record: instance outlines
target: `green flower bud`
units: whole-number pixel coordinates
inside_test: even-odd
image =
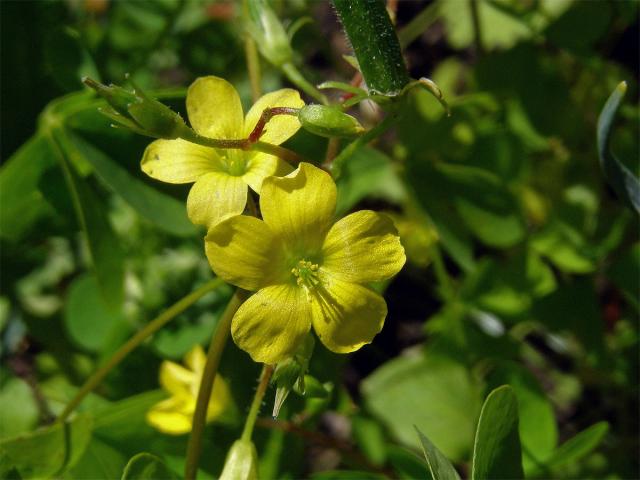
[[[307,130],[317,135],[325,137],[351,137],[361,134],[364,130],[357,119],[341,111],[338,107],[313,104],[307,105],[300,109],[298,116],[301,125]]]
[[[253,0],[248,3],[250,24],[248,26],[248,31],[254,39],[261,54],[271,63],[275,66],[279,67],[291,61],[293,56],[293,52],[291,47],[289,38],[277,15],[271,8],[267,0]]]
[[[228,453],[223,470],[220,476],[220,480],[257,480],[257,466],[258,462],[257,453],[254,445],[251,441],[237,440],[234,443]]]
[[[129,91],[119,86],[112,85],[106,86],[89,78],[84,78],[83,82],[94,90],[108,102],[111,108],[101,110],[101,112],[122,126],[141,134],[157,138],[174,139],[179,137],[187,127],[183,119],[164,104],[146,95],[141,89],[136,87],[134,91]]]
[[[311,335],[308,335],[298,348],[294,356],[278,363],[271,380],[276,386],[276,392],[272,416],[276,419],[284,402],[292,389],[301,394],[304,394],[305,388],[305,375],[308,369],[309,361],[313,352],[315,341]]]

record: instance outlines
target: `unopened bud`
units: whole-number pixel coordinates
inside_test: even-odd
[[[107,86],[86,77],[82,80],[86,85],[93,89],[106,100],[111,108],[101,110],[101,112],[122,126],[142,134],[157,138],[172,139],[178,138],[187,127],[183,119],[168,107],[155,99],[145,94],[140,88],[136,87],[134,91],[129,91],[119,86],[113,85]]]
[[[251,441],[241,440],[236,440],[228,453],[223,470],[220,476],[220,480],[257,480],[257,466],[258,462],[257,453],[254,445]]]
[[[272,381],[276,386],[276,392],[272,416],[276,419],[281,408],[292,389],[303,395],[305,388],[305,375],[308,369],[309,361],[313,352],[315,341],[311,335],[308,335],[298,348],[294,356],[278,363],[272,377]]]
[[[298,116],[299,120],[303,128],[317,135],[325,137],[351,137],[361,134],[364,130],[356,118],[343,112],[336,107],[314,104],[301,107]]]
[[[283,26],[278,17],[271,8],[267,0],[253,0],[248,3],[250,23],[248,25],[248,31],[254,39],[261,54],[271,63],[275,66],[279,67],[291,61],[293,56],[293,52],[291,47],[289,38]]]

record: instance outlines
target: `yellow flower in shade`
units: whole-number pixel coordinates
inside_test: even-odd
[[[382,328],[387,311],[385,300],[368,287],[368,283],[386,279],[396,274],[405,263],[405,253],[390,217],[371,211],[358,211],[333,224],[336,202],[336,185],[327,173],[307,163],[302,163],[294,172],[284,178],[272,177],[264,180],[260,202],[263,220],[247,216],[238,216],[225,220],[209,231],[205,244],[208,260],[216,274],[228,282],[244,289],[256,292],[243,303],[232,320],[232,335],[237,345],[250,354],[254,361],[273,364],[293,354],[312,326],[322,343],[332,351],[340,353],[351,352],[370,342]]]
[[[245,151],[237,149],[217,149],[201,146],[181,139],[169,140],[161,139],[153,142],[145,149],[141,165],[144,172],[157,180],[178,184],[195,182],[187,198],[187,213],[192,223],[210,226],[229,216],[242,214],[247,200],[247,185],[259,194],[264,178],[274,175],[285,175],[293,170],[288,164],[275,156],[255,151]],[[258,100],[244,118],[240,98],[234,87],[224,79],[213,76],[200,77],[189,87],[186,100],[187,113],[192,126],[197,133],[206,137],[220,139],[245,139],[251,133],[264,110],[273,107],[301,108],[304,104],[296,90],[284,89],[266,94]],[[278,145],[290,138],[301,126],[296,116],[279,115],[269,121],[260,141]]]
[[[163,361],[160,368],[160,383],[163,388],[170,393],[171,397],[156,404],[147,412],[147,422],[157,429],[167,434],[180,435],[191,431],[193,415],[195,410],[197,395],[206,360],[206,356],[201,346],[198,345],[186,354],[184,361],[188,369],[171,361]],[[222,377],[217,375],[215,381],[207,412],[207,422],[212,421],[220,416],[229,404],[231,399],[228,386]]]

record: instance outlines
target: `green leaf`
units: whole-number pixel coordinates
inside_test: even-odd
[[[178,478],[164,463],[160,458],[148,453],[139,453],[131,458],[127,464],[122,475],[122,480],[143,480],[176,479]]]
[[[501,262],[494,258],[483,258],[474,272],[466,278],[462,291],[464,298],[470,303],[483,310],[488,310],[504,316],[516,316],[522,314],[532,306],[534,299],[547,295],[556,289],[556,281],[552,271],[540,258],[534,251],[522,251]]]
[[[518,430],[518,408],[516,395],[510,386],[505,385],[492,391],[487,398],[482,408],[476,434],[473,457],[472,480],[505,479],[519,479],[524,478],[520,440]]]
[[[491,384],[496,385],[508,384],[512,387],[518,401],[519,421],[519,430],[523,451],[523,459],[525,472],[529,473],[535,470],[536,465],[546,460],[554,450],[557,444],[558,434],[554,412],[551,403],[544,393],[535,376],[526,368],[515,362],[502,362],[490,376]]]
[[[420,425],[428,436],[433,440],[448,457],[457,460],[463,459],[470,452],[474,426],[480,406],[479,392],[465,368],[447,359],[422,354],[417,356],[399,357],[386,363],[365,379],[361,388],[368,410],[386,426],[394,437],[406,445],[420,449],[420,444],[415,434],[414,425]]]
[[[432,480],[460,480],[458,473],[449,461],[431,441],[416,427],[415,428],[420,439],[422,449],[428,465]]]
[[[55,164],[55,158],[44,136],[36,134],[20,147],[6,162],[0,171],[0,203],[2,210],[0,217],[0,237],[14,241],[19,241],[39,219],[51,213],[51,208],[38,188],[38,182],[47,169]]]
[[[609,424],[603,421],[595,424],[579,433],[575,436],[568,440],[560,446],[546,463],[548,467],[555,467],[578,460],[588,454],[598,446],[609,430]]]
[[[75,479],[114,479],[120,476],[127,461],[127,457],[122,453],[98,438],[94,436],[83,454],[74,467],[67,472],[64,478]]]
[[[70,422],[63,424],[57,423],[49,427],[45,427],[29,433],[0,441],[0,478],[5,478],[10,470],[15,468],[23,478],[33,478],[50,477],[58,475],[75,464],[83,454],[91,438],[92,426],[92,418],[85,415],[79,415]]]
[[[83,156],[93,167],[98,176],[116,193],[120,196],[142,216],[161,228],[175,235],[182,236],[191,236],[196,232],[196,228],[188,220],[186,214],[186,208],[183,203],[148,186],[142,182],[134,178],[103,152],[78,136],[70,133],[69,138],[71,142]]]
[[[598,120],[597,130],[598,150],[601,167],[608,182],[612,187],[623,202],[624,202],[640,213],[640,180],[614,156],[610,149],[610,145],[612,133],[612,126],[617,112],[627,88],[626,82],[621,82],[613,92],[603,108]]]
[[[107,344],[112,334],[113,330],[121,326],[124,321],[124,317],[121,312],[111,309],[101,294],[98,282],[94,275],[85,275],[76,279],[70,287],[64,313],[64,322],[71,339],[80,346],[90,351],[100,352]]]
[[[310,478],[313,480],[383,480],[387,478],[385,475],[364,471],[346,470],[337,470],[333,471],[326,471],[313,474]]]
[[[36,426],[39,416],[38,406],[35,400],[33,392],[29,386],[23,379],[13,377],[3,372],[0,376],[1,381],[0,398],[0,423],[2,436],[13,436],[31,430]]]
[[[387,452],[389,462],[397,473],[397,478],[400,480],[411,480],[425,477],[425,473],[428,469],[424,461],[414,453],[405,448],[394,445],[388,445]]]
[[[104,298],[108,304],[118,309],[123,300],[124,264],[124,253],[118,239],[109,223],[107,207],[87,184],[78,177],[70,163],[70,157],[77,154],[73,146],[69,146],[68,140],[64,131],[59,128],[53,128],[50,136],[53,147],[57,152],[74,205],[78,221],[85,235],[92,261],[93,268]]]
[[[406,197],[405,187],[402,183],[389,158],[380,151],[367,147],[363,147],[355,152],[345,164],[341,175],[338,181],[337,215],[342,215],[346,213],[365,197],[380,198],[396,203],[402,202]]]

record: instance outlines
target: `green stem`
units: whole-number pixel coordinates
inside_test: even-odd
[[[263,367],[258,387],[254,396],[250,410],[246,419],[241,438],[244,441],[250,441],[252,436],[257,417],[259,413],[269,382],[274,370],[274,366],[265,364]]]
[[[89,393],[97,387],[107,375],[114,368],[130,353],[149,337],[178,315],[183,312],[203,296],[224,284],[221,279],[215,278],[181,299],[166,310],[146,325],[143,329],[138,332],[116,351],[103,366],[102,366],[90,377],[67,405],[64,410],[59,416],[57,422],[64,422],[68,417]]]
[[[440,287],[442,294],[446,301],[450,301],[454,299],[455,295],[455,290],[452,279],[446,269],[440,248],[436,243],[432,249],[434,271]]]
[[[243,296],[240,290],[236,290],[219,322],[208,349],[207,358],[197,397],[191,434],[188,442],[184,476],[186,480],[195,480],[202,447],[202,439],[209,401],[223,350],[230,332],[231,322],[237,310],[243,302]]]
[[[482,31],[479,13],[479,9],[478,0],[469,0],[470,4],[474,35],[474,40],[478,56],[482,56],[484,52],[482,37]]]
[[[398,38],[402,49],[408,46],[422,34],[427,28],[438,20],[440,3],[434,2],[426,7],[398,32]]]
[[[286,63],[281,66],[281,70],[290,81],[308,95],[317,101],[325,105],[329,104],[327,97],[316,88],[316,87],[306,80],[299,70],[291,63]]]
[[[387,115],[381,122],[345,147],[333,161],[330,167],[332,175],[337,179],[341,173],[343,165],[356,151],[383,133],[395,123],[399,118],[395,115]]]
[[[261,71],[259,58],[257,48],[255,42],[248,31],[245,31],[244,36],[244,43],[245,57],[250,81],[253,103],[255,103],[260,97],[262,93],[261,82]],[[245,23],[250,23],[248,5],[248,0],[243,0],[243,15]]]
[[[383,0],[333,0],[333,3],[352,46],[361,71],[370,93],[376,93],[388,96],[396,96],[410,80],[409,75],[402,56],[399,42],[394,28],[388,14]]]

